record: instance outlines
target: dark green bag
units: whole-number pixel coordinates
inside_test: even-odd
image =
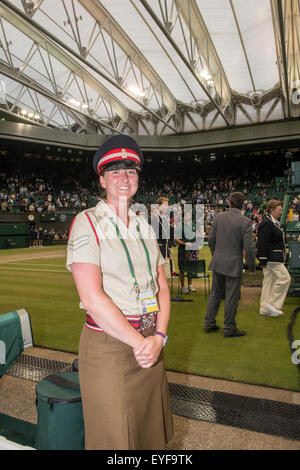
[[[17,358],[24,350],[24,346],[20,318],[16,310],[8,313],[0,315],[0,339],[1,343],[0,366],[0,376],[4,374],[11,366]]]
[[[84,426],[81,396],[79,384],[78,372],[66,372],[60,374],[48,376],[39,383],[36,388],[36,403],[38,415],[37,431],[35,445],[38,450],[84,450]]]

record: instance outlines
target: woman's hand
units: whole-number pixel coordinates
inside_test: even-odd
[[[140,366],[144,368],[150,368],[154,364],[155,364],[157,360],[163,345],[163,338],[158,335],[150,336],[144,339],[144,340],[138,348],[134,348],[134,354],[137,361]]]

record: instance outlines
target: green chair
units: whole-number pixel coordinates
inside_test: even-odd
[[[207,294],[206,280],[208,280],[208,291],[210,294],[210,276],[208,272],[206,270],[206,263],[205,259],[201,259],[196,261],[184,260],[183,265],[184,278],[185,277],[186,277],[194,279],[204,279],[205,291],[205,296],[206,298]]]

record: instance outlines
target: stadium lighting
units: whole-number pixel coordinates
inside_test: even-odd
[[[27,114],[27,110],[23,109],[22,111],[21,109],[21,114],[23,114],[25,116]]]
[[[35,114],[34,116],[34,120],[35,119],[39,120],[40,119],[40,115],[39,114]]]
[[[144,97],[145,95],[146,94],[137,87],[133,85],[131,85],[128,87],[128,91],[135,95],[140,97]]]
[[[85,103],[82,103],[79,101],[73,98],[70,98],[68,102],[66,102],[70,105],[75,106],[79,108],[81,107],[83,109],[87,109],[88,107],[89,106]]]
[[[77,107],[81,107],[80,106],[81,103],[77,100],[73,98],[72,97],[69,101],[69,104],[73,105]]]
[[[208,71],[207,69],[203,69],[200,73],[200,76],[206,80],[206,81],[211,80],[211,76],[210,76]]]
[[[32,118],[33,117],[33,113],[31,112],[29,112],[28,115],[29,118]]]

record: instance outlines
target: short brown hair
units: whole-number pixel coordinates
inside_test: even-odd
[[[245,200],[243,193],[239,192],[235,192],[231,194],[229,200],[232,208],[242,209],[244,204],[244,200]]]
[[[278,206],[282,206],[282,201],[281,201],[274,199],[272,200],[270,200],[267,204],[266,208],[266,212],[269,213],[273,210],[277,208]]]
[[[169,202],[169,199],[165,197],[159,197],[157,200],[157,204],[160,205],[164,203],[165,202]]]

